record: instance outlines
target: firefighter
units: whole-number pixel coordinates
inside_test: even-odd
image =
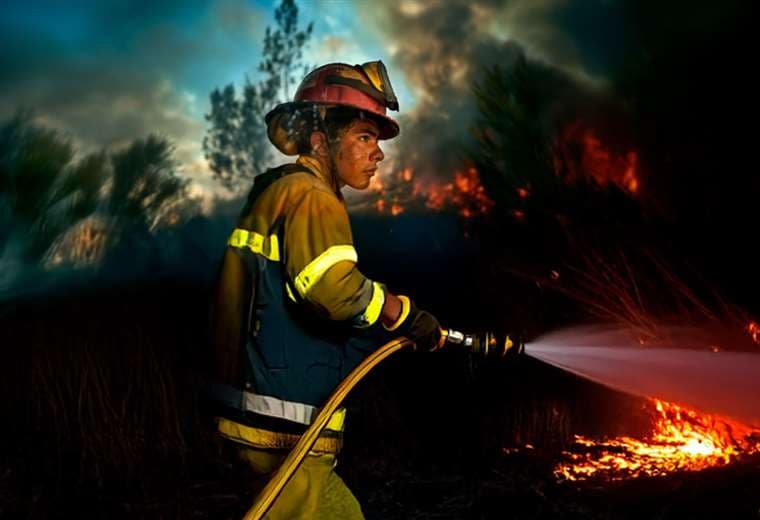
[[[384,156],[378,142],[398,136],[399,125],[385,113],[387,109],[398,110],[398,103],[382,61],[353,66],[336,62],[317,68],[303,79],[293,101],[279,105],[266,116],[269,139],[282,154],[297,157],[295,162],[274,168],[256,178],[224,254],[215,295],[213,329],[218,384],[213,385],[219,434],[239,445],[239,454],[256,472],[265,475],[275,470],[334,388],[363,358],[393,337],[404,335],[415,342],[418,350],[435,350],[444,342],[437,319],[416,307],[408,297],[391,293],[381,282],[369,279],[360,272],[341,188],[366,189]],[[360,505],[333,469],[341,446],[345,409],[340,409],[269,511],[267,518],[363,518]]]

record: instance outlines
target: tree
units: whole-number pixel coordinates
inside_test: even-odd
[[[173,147],[167,139],[156,135],[151,135],[144,139],[137,139],[125,149],[111,155],[113,174],[112,186],[108,198],[108,213],[122,228],[127,225],[140,228],[146,231],[152,230],[167,213],[187,199],[187,188],[189,181],[179,178],[176,174],[176,164],[173,158]]]
[[[31,123],[29,114],[21,114],[0,126],[0,257],[31,267],[43,262],[50,253],[61,254],[60,248],[70,247],[81,230],[76,226],[95,216],[107,226],[106,245],[112,246],[128,231],[145,238],[163,223],[176,224],[197,210],[187,191],[188,181],[177,177],[172,145],[166,138],[154,135],[133,141],[126,149],[113,152],[99,151],[75,160],[76,152],[69,139],[56,130],[41,127]]]
[[[7,214],[0,224],[0,252],[12,240],[20,243],[21,254],[25,260],[38,261],[55,239],[78,221],[95,211],[107,176],[107,159],[104,153],[96,153],[88,155],[78,162],[74,162],[75,153],[71,143],[57,131],[43,128],[30,124],[30,114],[20,114],[0,127],[0,211]]]
[[[479,116],[475,129],[477,147],[469,155],[481,173],[492,197],[504,207],[513,208],[519,201],[517,189],[539,185],[546,191],[557,191],[559,180],[554,172],[551,142],[551,131],[547,131],[544,114],[549,100],[542,99],[536,70],[530,67],[525,58],[521,57],[511,70],[505,70],[498,66],[486,71],[482,82],[474,87]]]
[[[570,78],[541,64],[529,61],[522,57],[509,69],[495,67],[486,71],[483,81],[474,87],[479,116],[474,129],[476,143],[468,155],[479,171],[490,196],[507,215],[517,214],[535,221],[543,220],[550,228],[559,222],[563,230],[567,231],[566,222],[585,230],[595,229],[599,222],[598,214],[606,214],[606,224],[616,223],[624,226],[639,219],[639,202],[613,181],[600,182],[590,168],[594,166],[583,135],[576,135],[566,130],[579,122],[585,122],[603,132],[615,126],[599,116],[626,121],[627,114],[604,93],[593,91],[587,92]],[[608,175],[619,174],[620,164],[612,160],[618,156],[604,149],[604,158],[599,160],[609,167]]]
[[[263,58],[257,67],[264,77],[257,83],[252,83],[247,77],[242,92],[242,99],[238,99],[234,85],[230,84],[222,89],[214,89],[210,95],[211,111],[205,117],[210,124],[203,142],[204,153],[216,179],[232,192],[243,187],[258,173],[264,170],[273,157],[268,144],[264,116],[279,103],[290,99],[291,88],[297,81],[296,72],[307,69],[303,62],[303,50],[312,35],[313,22],[301,31],[298,27],[298,8],[294,0],[283,0],[275,11],[276,30],[268,26],[264,37]]]

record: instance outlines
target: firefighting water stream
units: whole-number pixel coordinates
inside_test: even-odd
[[[624,479],[642,476],[659,476],[675,471],[694,471],[713,466],[729,464],[742,457],[760,452],[760,350],[756,337],[731,337],[737,345],[717,344],[715,334],[706,334],[699,329],[675,328],[665,331],[664,339],[646,340],[626,329],[606,326],[586,326],[566,329],[545,335],[525,346],[526,354],[551,365],[614,389],[645,398],[653,417],[652,431],[644,439],[625,436],[594,440],[576,434],[574,447],[564,453],[565,459],[554,470],[560,479],[579,480],[589,478]]]
[[[753,351],[729,351],[729,345],[710,344],[695,331],[684,329],[671,329],[672,339],[658,343],[641,341],[627,329],[601,326],[587,326],[566,329],[543,336],[525,346],[527,354],[549,364],[620,391],[647,397],[655,397],[692,406],[703,411],[727,416],[751,425],[760,426],[760,346]]]

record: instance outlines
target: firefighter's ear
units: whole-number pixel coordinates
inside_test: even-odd
[[[311,150],[313,155],[320,157],[327,158],[329,155],[329,149],[328,144],[327,137],[324,132],[315,131],[310,134],[310,144]]]

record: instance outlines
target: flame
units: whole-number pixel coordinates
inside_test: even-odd
[[[756,344],[760,345],[760,325],[754,321],[750,321],[746,328],[746,330],[750,335],[752,339]]]
[[[379,197],[372,205],[376,211],[383,213],[387,212],[394,216],[409,211],[431,210],[437,212],[454,210],[464,218],[471,218],[487,214],[494,203],[487,195],[476,169],[471,167],[463,170],[455,170],[449,182],[439,183],[426,179],[415,178],[414,170],[409,166],[382,179],[377,176],[372,179],[369,187]]]
[[[629,479],[644,476],[659,476],[678,471],[697,471],[710,467],[729,464],[741,456],[760,452],[760,432],[730,420],[707,414],[702,414],[678,405],[657,399],[652,399],[656,412],[656,425],[648,438],[643,440],[625,436],[599,442],[576,434],[573,452],[563,452],[570,460],[559,464],[555,467],[554,474],[560,479],[576,481],[599,477],[615,480]]]
[[[555,171],[571,182],[583,178],[590,178],[598,185],[603,188],[613,184],[633,195],[637,194],[640,189],[639,158],[638,153],[633,150],[620,151],[620,145],[615,151],[611,144],[603,141],[598,135],[598,131],[589,127],[582,121],[576,121],[566,127],[561,134],[558,153],[554,158]]]

